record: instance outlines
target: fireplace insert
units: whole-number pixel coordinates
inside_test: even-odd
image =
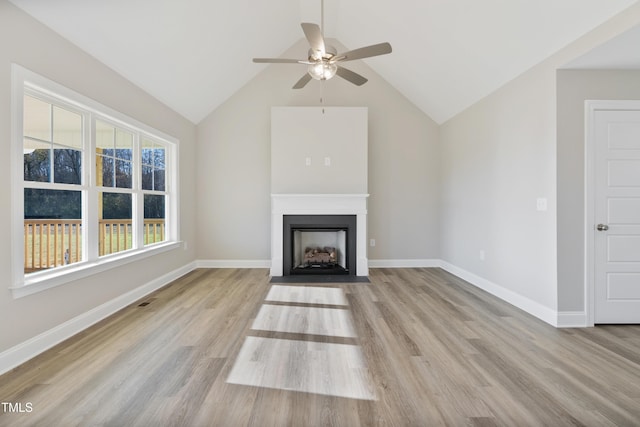
[[[316,275],[350,275],[355,276],[356,244],[356,215],[283,215],[283,275],[311,274]]]

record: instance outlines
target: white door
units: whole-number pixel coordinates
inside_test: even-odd
[[[596,111],[594,119],[595,152],[594,161],[595,208],[594,217],[594,323],[640,323],[640,111]]]

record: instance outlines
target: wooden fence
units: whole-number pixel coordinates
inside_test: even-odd
[[[78,262],[82,259],[82,231],[81,220],[38,219],[34,220],[24,220],[24,269],[26,273]],[[132,221],[129,219],[99,220],[99,255],[101,256],[119,252],[124,250],[131,249],[133,241],[132,232]],[[144,223],[144,245],[165,241],[165,219],[146,219]]]

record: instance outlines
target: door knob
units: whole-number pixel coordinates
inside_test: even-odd
[[[602,224],[598,224],[596,228],[597,228],[598,231],[607,231],[609,229],[608,225]]]

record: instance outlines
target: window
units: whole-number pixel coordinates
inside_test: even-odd
[[[23,137],[24,221],[24,272],[29,273],[83,260],[82,241],[80,234],[82,205],[81,186],[82,178],[83,136],[83,117],[78,112],[36,97],[25,91],[23,102]]]
[[[21,296],[80,277],[151,254],[178,246],[176,161],[178,144],[176,140],[14,64],[13,73],[14,202],[14,294]]]
[[[128,131],[97,119],[95,124],[96,146],[95,152],[96,158],[96,180],[95,185],[101,190],[98,195],[99,214],[98,245],[99,255],[102,256],[128,250],[133,247],[133,187],[134,167],[133,163],[134,141],[134,134]]]
[[[142,155],[141,159],[142,169],[142,186],[144,201],[145,244],[149,245],[165,239],[165,210],[167,193],[166,192],[166,147],[149,139],[143,139],[142,144]]]

